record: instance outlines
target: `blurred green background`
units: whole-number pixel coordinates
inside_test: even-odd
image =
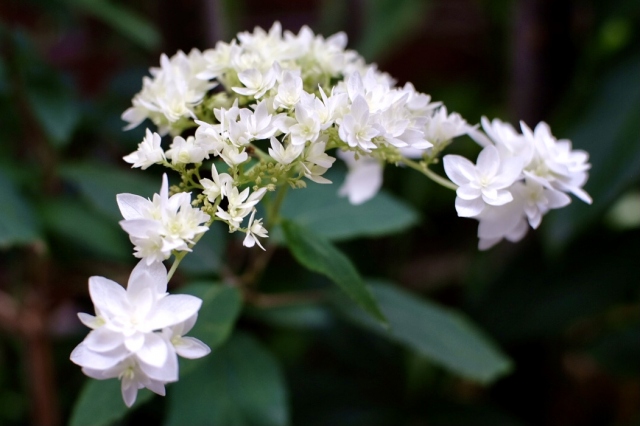
[[[223,375],[239,369],[241,388],[207,388],[207,375],[168,386],[172,399],[155,398],[123,417],[105,403],[105,411],[88,420],[74,418],[75,424],[119,424],[138,424],[143,418],[156,424],[196,424],[208,415],[188,413],[189,402],[199,398],[214,407],[243,400],[242,393],[273,396],[262,402],[275,416],[260,417],[240,403],[233,425],[482,425],[640,425],[640,3],[636,0],[430,0],[216,0],[156,1],[76,0],[3,0],[0,4],[0,362],[0,425],[67,424],[86,378],[67,358],[86,333],[74,313],[92,311],[86,288],[88,275],[102,275],[123,283],[135,261],[130,243],[119,227],[115,193],[128,192],[149,196],[159,188],[160,170],[131,171],[121,159],[141,141],[145,126],[123,133],[120,117],[161,53],[213,47],[218,40],[230,41],[238,31],[269,27],[276,20],[295,33],[305,24],[324,36],[345,30],[350,46],[403,84],[408,81],[475,124],[484,115],[531,126],[546,120],[558,138],[571,138],[574,148],[588,150],[593,167],[586,188],[595,201],[590,207],[576,200],[567,208],[547,214],[540,229],[518,244],[503,243],[488,252],[477,252],[476,222],[455,217],[454,195],[409,170],[386,170],[385,187],[391,197],[405,199],[402,232],[380,238],[365,232],[331,237],[367,277],[382,279],[464,314],[513,360],[513,370],[491,384],[480,384],[450,373],[425,357],[374,334],[365,333],[332,307],[314,305],[270,310],[245,307],[230,344],[217,351],[209,373]],[[171,286],[217,280],[223,264],[235,267],[245,261],[237,242],[220,229],[210,232],[193,255],[188,256]],[[278,250],[260,286],[267,292],[325,285],[294,262],[286,250]],[[460,139],[452,148],[473,155],[480,150],[468,139]],[[262,377],[260,368],[277,363],[280,377]]]

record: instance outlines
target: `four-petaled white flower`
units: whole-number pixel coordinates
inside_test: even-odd
[[[138,149],[132,153],[122,158],[128,163],[133,164],[133,168],[139,167],[143,170],[154,164],[160,163],[165,160],[165,154],[161,146],[161,136],[157,133],[153,133],[148,129],[146,129],[146,134],[142,142],[138,145]]]

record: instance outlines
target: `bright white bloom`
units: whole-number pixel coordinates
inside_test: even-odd
[[[525,168],[525,175],[530,178],[549,188],[572,193],[585,202],[591,204],[591,198],[582,188],[588,178],[587,171],[591,168],[588,162],[588,155],[585,151],[573,150],[569,140],[558,140],[552,135],[548,125],[541,121],[532,132],[523,122],[521,126],[524,137],[535,147],[532,161]]]
[[[212,180],[205,178],[200,180],[200,184],[204,187],[203,194],[205,194],[210,202],[214,203],[220,196],[224,197],[224,188],[229,186],[233,179],[230,175],[226,173],[218,174],[215,164],[212,164],[211,172],[212,174]]]
[[[434,145],[438,147],[451,140],[468,132],[471,128],[463,118],[459,114],[455,113],[448,114],[445,106],[442,106],[429,117],[424,127],[424,135],[426,139]]]
[[[211,352],[211,349],[205,344],[196,338],[185,336],[193,327],[195,325],[197,318],[197,314],[182,322],[162,330],[163,337],[174,347],[176,353],[183,358],[192,359],[196,359],[205,356]]]
[[[336,158],[334,158],[325,153],[326,142],[322,141],[318,141],[306,148],[303,157],[302,167],[304,176],[317,183],[326,184],[332,183],[331,181],[321,176],[332,166],[332,165]]]
[[[225,185],[224,191],[228,201],[227,211],[218,206],[216,215],[228,223],[230,232],[235,232],[240,226],[244,218],[251,212],[253,208],[262,198],[266,192],[266,188],[261,188],[250,194],[249,188],[245,188],[241,193],[231,182]]]
[[[532,228],[537,229],[541,222],[543,215],[547,213],[550,209],[555,209],[564,207],[571,202],[571,198],[564,193],[554,189],[546,188],[534,180],[526,179],[524,184],[519,182],[513,185],[512,192],[518,192],[523,201],[524,207],[524,213],[526,214],[528,221]]]
[[[343,117],[341,126],[339,128],[339,134],[341,139],[349,144],[351,148],[359,147],[366,151],[377,148],[372,141],[373,138],[379,135],[380,131],[375,128],[369,119],[370,115],[369,107],[366,100],[361,96],[358,95],[355,99],[352,104],[351,112]]]
[[[166,156],[171,159],[172,164],[177,165],[195,163],[201,163],[205,158],[209,158],[208,151],[201,146],[195,143],[196,139],[192,136],[189,136],[186,140],[179,136],[174,138],[169,150],[166,152]]]
[[[143,89],[134,97],[132,102],[133,106],[125,111],[121,118],[130,124],[124,129],[134,128],[146,118],[150,118],[159,128],[160,134],[166,134],[171,128],[172,124],[182,118],[195,118],[194,107],[201,102],[206,93],[218,84],[199,79],[195,76],[203,71],[206,65],[201,54],[197,49],[193,49],[188,56],[180,51],[170,58],[163,54],[160,59],[161,67],[149,70],[153,78],[143,77]]]
[[[276,82],[277,72],[277,65],[269,69],[264,73],[263,73],[256,69],[250,69],[243,71],[238,74],[238,79],[242,82],[245,87],[234,87],[232,88],[235,92],[245,96],[251,96],[257,99],[261,98],[264,94],[274,86]]]
[[[303,83],[299,74],[291,71],[286,71],[282,73],[282,81],[278,86],[277,93],[274,99],[274,108],[290,109],[298,103],[303,92]]]
[[[161,262],[150,264],[140,261],[132,272],[126,290],[118,284],[105,278],[93,276],[89,280],[89,290],[97,317],[86,314],[79,314],[81,321],[92,329],[85,339],[75,348],[70,357],[73,362],[83,367],[83,372],[89,376],[98,379],[121,378],[122,396],[128,407],[135,402],[138,389],[145,387],[164,396],[164,384],[178,380],[178,366],[174,341],[166,336],[175,337],[166,330],[180,329],[180,338],[188,329],[182,325],[195,318],[202,302],[199,298],[188,295],[167,295],[167,270]],[[200,348],[197,352],[191,351],[192,357],[205,356],[209,348],[197,339],[189,338],[192,345]]]
[[[135,257],[144,258],[148,264],[169,258],[172,250],[190,251],[189,244],[193,243],[194,238],[207,230],[207,226],[201,225],[210,219],[209,215],[191,206],[190,193],[178,193],[168,197],[168,180],[165,173],[159,195],[155,193],[152,201],[134,194],[117,194],[117,202],[124,219],[119,223],[128,234],[136,249]]]
[[[456,209],[460,217],[472,217],[478,215],[486,205],[500,206],[509,203],[513,198],[512,194],[506,189],[518,179],[522,172],[522,162],[517,158],[506,159],[501,161],[498,151],[492,144],[482,150],[475,165],[465,158],[457,155],[448,155],[443,158],[446,175],[457,185]]]
[[[268,150],[269,155],[280,164],[287,165],[291,163],[299,157],[304,150],[304,145],[300,145],[288,144],[286,148],[274,137],[271,137],[270,140],[271,146]]]
[[[319,116],[312,109],[306,108],[304,104],[298,103],[295,108],[295,112],[296,124],[292,125],[289,129],[292,145],[304,145],[307,141],[314,142],[317,140],[321,128],[321,124]]]
[[[160,163],[165,160],[165,154],[161,146],[161,136],[157,133],[153,133],[148,129],[146,129],[146,134],[142,142],[138,145],[138,149],[134,152],[122,158],[128,163],[133,164],[133,168],[139,167],[143,170],[154,164]]]
[[[254,221],[254,218],[256,211],[255,207],[252,211],[247,227],[245,239],[243,241],[243,245],[247,247],[253,247],[256,243],[262,250],[266,250],[261,244],[257,237],[268,238],[268,231],[263,227],[262,223],[262,219],[258,219]]]
[[[348,172],[345,181],[339,190],[339,195],[348,197],[350,203],[356,205],[362,204],[375,196],[378,192],[382,184],[383,176],[383,168],[381,162],[375,158],[360,156],[356,161],[355,153],[348,151],[339,151],[338,156],[348,165]]]
[[[244,148],[240,149],[232,145],[228,145],[220,152],[220,156],[226,164],[232,167],[243,163],[248,160],[249,157]]]

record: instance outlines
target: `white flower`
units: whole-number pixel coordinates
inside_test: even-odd
[[[179,356],[189,359],[196,359],[205,356],[211,352],[211,349],[205,344],[196,338],[185,336],[193,327],[195,325],[197,318],[197,314],[185,320],[185,321],[162,330],[162,333],[166,340],[171,343]]]
[[[295,114],[296,124],[289,127],[290,138],[293,145],[303,145],[308,141],[313,142],[317,140],[321,127],[320,119],[313,109],[308,108],[302,103],[298,103],[295,108]]]
[[[165,155],[163,150],[161,147],[161,136],[157,133],[153,133],[148,129],[146,129],[146,134],[142,142],[138,146],[138,150],[122,158],[128,163],[133,164],[133,168],[139,167],[143,170],[154,164],[160,163],[165,160]]]
[[[282,74],[282,80],[278,86],[277,93],[274,99],[274,108],[291,109],[300,99],[301,95],[303,92],[303,83],[299,74],[291,71],[284,71]]]
[[[241,192],[229,182],[225,186],[224,191],[228,201],[227,211],[218,206],[216,215],[227,222],[231,233],[237,230],[245,217],[251,212],[253,207],[260,201],[266,192],[266,188],[261,188],[250,194],[248,187]]]
[[[512,191],[518,191],[524,202],[524,211],[532,228],[537,229],[541,222],[543,215],[547,213],[550,209],[555,209],[564,207],[571,202],[571,198],[564,193],[554,189],[546,188],[534,180],[526,179],[526,184],[516,183]]]
[[[225,195],[223,190],[228,183],[232,182],[233,178],[227,173],[218,174],[215,164],[212,164],[211,172],[212,174],[212,180],[205,178],[200,180],[200,184],[204,187],[203,194],[205,194],[210,202],[214,203],[218,197]]]
[[[269,68],[264,74],[257,69],[253,68],[238,73],[238,79],[242,82],[245,87],[233,87],[232,90],[244,96],[251,96],[257,99],[261,98],[265,93],[275,85],[277,74],[277,66]]]
[[[355,153],[348,151],[339,151],[338,156],[348,165],[348,172],[345,181],[339,190],[339,195],[348,197],[350,203],[354,205],[362,204],[375,196],[381,187],[383,179],[383,167],[379,160],[371,157],[366,157],[361,155],[359,159],[355,160]]]
[[[192,136],[187,137],[187,139],[178,136],[174,138],[169,150],[166,152],[166,156],[171,159],[172,163],[176,165],[182,164],[201,163],[205,158],[209,158],[208,151],[201,146],[195,143],[196,139]]]
[[[262,225],[262,219],[258,219],[254,221],[254,217],[257,209],[253,209],[247,226],[246,235],[245,239],[243,241],[243,245],[247,247],[253,247],[256,243],[262,250],[266,250],[261,244],[257,237],[268,238],[268,232]]]
[[[275,137],[271,137],[270,140],[271,148],[268,148],[268,152],[270,156],[280,164],[287,165],[291,163],[299,157],[304,150],[304,145],[295,145],[291,143],[285,148]]]
[[[582,188],[588,177],[587,171],[591,168],[588,162],[588,154],[580,150],[573,150],[569,140],[557,140],[551,133],[549,126],[545,122],[540,122],[533,132],[522,122],[521,126],[524,136],[534,147],[534,152],[532,160],[525,168],[524,172],[526,176],[549,188],[572,193],[585,202],[591,204],[591,198]]]
[[[429,115],[424,128],[424,137],[435,146],[439,146],[451,140],[468,132],[471,128],[459,114],[455,113],[448,114],[445,106],[442,106],[430,116]],[[415,146],[415,148],[424,148],[420,146]]]
[[[150,264],[140,261],[132,272],[126,290],[118,284],[105,278],[93,276],[89,280],[89,290],[95,309],[96,317],[86,314],[78,314],[81,321],[92,329],[85,339],[75,348],[70,357],[73,362],[83,367],[83,372],[89,376],[98,379],[119,378],[122,382],[122,396],[128,407],[135,402],[138,389],[145,387],[164,396],[164,384],[178,380],[178,364],[173,342],[167,338],[167,332],[158,331],[176,328],[183,334],[190,329],[181,325],[194,321],[202,302],[199,298],[188,295],[167,295],[167,271],[161,262]],[[191,358],[208,354],[208,347],[197,340],[199,351],[191,353]]]
[[[144,198],[134,194],[118,194],[116,198],[120,210],[124,218],[120,223],[121,227],[129,234],[136,251],[135,256],[146,260],[147,264],[167,259],[173,250],[190,251],[188,244],[191,244],[196,236],[206,231],[208,227],[201,224],[208,221],[210,217],[199,209],[191,207],[190,194],[182,192],[168,197],[168,178],[164,174],[160,194],[154,194],[153,201]]]
[[[377,148],[371,140],[381,132],[374,127],[369,119],[370,115],[369,107],[366,100],[361,96],[358,95],[353,102],[350,113],[346,115],[342,118],[342,122],[339,128],[339,135],[342,140],[348,143],[350,147],[359,147],[366,151]]]
[[[513,196],[506,188],[512,185],[522,172],[522,162],[517,158],[512,158],[501,161],[498,151],[492,144],[482,150],[477,159],[477,166],[465,158],[457,155],[446,155],[443,160],[446,174],[453,182],[459,186],[456,192],[456,209],[460,217],[472,217],[477,215],[482,211],[486,204],[497,206],[503,205],[512,201]]]
[[[334,158],[325,153],[326,142],[322,141],[317,141],[308,147],[307,147],[303,155],[303,160],[301,164],[304,176],[317,183],[326,184],[333,183],[322,176],[332,165],[336,158]]]

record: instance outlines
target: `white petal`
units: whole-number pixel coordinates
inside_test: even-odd
[[[134,353],[141,349],[145,342],[145,334],[140,332],[135,332],[130,336],[125,337],[124,342],[124,346],[130,351]]]
[[[132,271],[129,280],[127,290],[129,292],[137,292],[137,287],[144,287],[151,288],[156,295],[164,295],[167,290],[167,271],[165,266],[160,262],[155,262],[150,265],[143,261],[140,261]]]
[[[145,212],[147,212],[151,202],[143,197],[133,194],[125,193],[117,194],[116,198],[119,209],[124,219],[141,219],[145,217]]]
[[[141,370],[151,379],[160,381],[164,383],[178,381],[178,363],[177,356],[172,346],[168,351],[165,363],[161,367],[157,367],[141,362],[139,364]]]
[[[137,389],[136,383],[130,380],[123,378],[121,385],[121,391],[124,402],[126,406],[130,408],[135,402],[137,397],[138,387]]]
[[[456,210],[459,217],[472,217],[476,216],[481,213],[485,206],[485,204],[482,198],[477,198],[473,200],[465,200],[459,197],[456,197],[455,204]]]
[[[468,184],[471,180],[475,180],[475,168],[474,164],[464,157],[456,155],[445,155],[443,161],[445,172],[451,181],[460,186]]]
[[[97,311],[106,317],[117,316],[123,315],[129,306],[126,292],[122,286],[106,278],[97,276],[94,276],[89,278],[89,292],[92,300]]]
[[[465,200],[472,200],[477,198],[481,196],[482,195],[482,191],[480,189],[471,187],[472,186],[459,186],[457,190],[456,191],[456,195],[461,198]]]
[[[141,361],[152,366],[161,367],[165,364],[168,355],[167,344],[158,333],[149,333],[145,335],[144,344],[136,353]]]
[[[187,320],[199,310],[202,303],[202,300],[194,296],[188,295],[170,295],[158,301],[154,312],[148,320],[149,327],[155,330],[175,325]]]
[[[99,353],[89,350],[84,343],[80,343],[71,353],[70,360],[80,366],[98,370],[104,370],[114,366],[127,356],[127,351],[119,349],[107,352]]]
[[[553,209],[564,207],[571,203],[571,198],[567,195],[559,191],[551,190],[546,190],[545,195],[548,201],[548,208]]]
[[[131,236],[139,238],[146,238],[151,235],[155,235],[159,233],[161,228],[161,223],[155,220],[145,219],[132,219],[128,220],[123,220],[119,222],[120,226]]]
[[[514,199],[510,191],[504,190],[497,190],[494,196],[490,198],[484,195],[483,194],[483,199],[487,204],[495,206],[500,206],[509,203]]]
[[[101,327],[89,333],[85,339],[84,342],[88,349],[97,352],[106,352],[115,349],[123,343],[123,337],[121,333],[115,332],[104,327]]]
[[[191,337],[184,337],[178,340],[178,344],[174,345],[177,354],[184,358],[191,359],[196,359],[205,356],[211,352],[211,349],[205,344],[199,340],[195,338]]]
[[[487,176],[495,176],[500,166],[500,160],[499,153],[496,147],[492,145],[488,145],[482,150],[478,156],[476,164],[477,169],[480,174]]]
[[[99,327],[102,323],[97,317],[86,313],[77,313],[78,317],[83,324],[88,327],[92,329]]]

